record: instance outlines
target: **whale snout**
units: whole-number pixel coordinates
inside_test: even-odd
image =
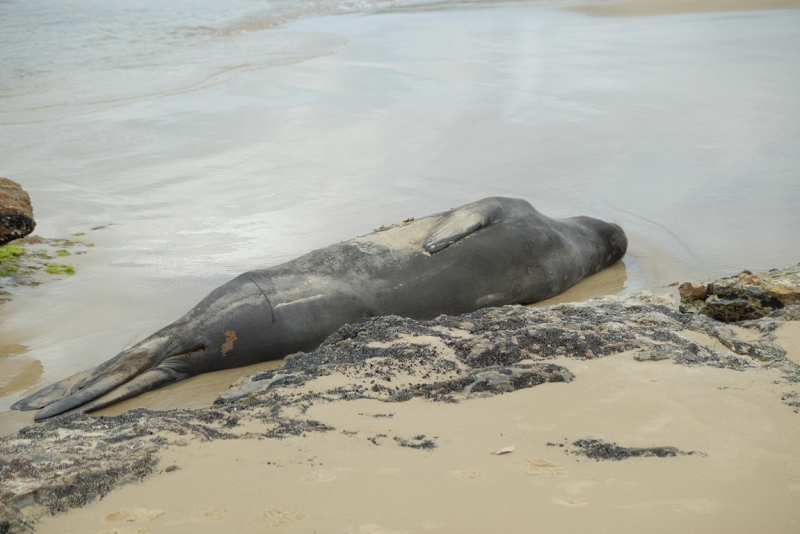
[[[607,223],[611,230],[607,238],[613,257],[615,258],[612,263],[621,259],[627,251],[628,243],[627,237],[623,229],[619,225],[611,223]]]
[[[586,243],[587,250],[591,250],[596,262],[595,272],[603,269],[612,265],[623,258],[627,251],[628,245],[628,240],[624,231],[619,225],[588,217],[579,217],[578,220],[589,238],[589,243]]]

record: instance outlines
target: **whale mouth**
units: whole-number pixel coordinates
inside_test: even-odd
[[[49,386],[14,404],[11,408],[24,411],[43,408],[34,418],[36,422],[75,410],[88,413],[151,390],[191,376],[186,370],[191,368],[190,362],[206,352],[206,345],[194,344],[187,349],[182,349],[180,341],[169,335],[162,335],[154,338],[149,338],[122,352],[110,360],[94,368],[72,376]],[[178,350],[182,352],[169,354]]]
[[[74,410],[87,413],[104,408],[113,404],[151,390],[187,378],[187,374],[168,367],[158,367],[150,369],[128,381],[117,385],[113,375],[94,383],[87,387],[61,400],[47,406],[34,416],[34,420],[39,421]]]

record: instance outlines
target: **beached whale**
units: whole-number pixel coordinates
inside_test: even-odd
[[[15,404],[13,408],[25,410],[44,408],[35,418],[41,420],[76,408],[88,412],[192,375],[281,358],[300,350],[311,350],[346,323],[358,323],[374,316],[393,314],[418,319],[430,319],[442,314],[460,314],[486,307],[518,303],[531,303],[547,299],[620,260],[627,250],[627,237],[619,226],[589,217],[554,219],[542,215],[523,199],[487,198],[450,211],[412,220],[309,253],[299,258],[270,268],[244,273],[210,293],[186,315],[103,364],[48,386]]]

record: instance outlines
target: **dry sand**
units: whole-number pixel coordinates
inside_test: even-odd
[[[305,416],[333,424],[337,429],[281,439],[206,440],[190,436],[160,454],[159,473],[140,483],[130,484],[83,508],[43,520],[37,532],[131,533],[302,532],[504,532],[792,532],[800,530],[800,414],[781,399],[793,387],[768,367],[742,371],[681,365],[669,361],[639,362],[626,352],[605,358],[579,361],[563,358],[553,361],[571,370],[577,378],[571,383],[551,383],[492,397],[472,399],[453,404],[414,399],[404,403],[363,400],[313,405]],[[573,441],[591,437],[629,447],[672,447],[695,454],[670,457],[644,457],[599,462],[576,454]],[[777,340],[792,361],[800,361],[800,329],[795,321],[777,329]],[[433,440],[437,447],[428,450],[402,447],[392,436]],[[726,347],[702,333],[683,331],[680,335],[723,352]],[[733,327],[741,339],[755,338],[754,332]],[[330,387],[337,377],[323,377],[323,384],[302,388]],[[497,456],[490,453],[514,445],[514,452]],[[251,422],[253,434],[259,431],[259,424]]]
[[[624,355],[601,361],[567,364],[582,377],[572,385],[550,384],[506,395],[454,405],[434,404],[419,400],[389,405],[370,400],[323,407],[335,413],[310,413],[336,420],[352,435],[337,432],[274,440],[203,442],[195,439],[164,454],[161,465],[181,468],[120,490],[85,508],[43,521],[40,532],[264,532],[268,531],[327,532],[482,532],[499,527],[512,532],[528,531],[532,526],[549,531],[591,531],[718,532],[790,531],[800,528],[800,456],[796,447],[800,436],[797,415],[780,403],[769,373],[739,372],[709,368],[689,369],[666,362],[641,364]],[[615,441],[628,446],[674,446],[707,454],[672,458],[637,458],[616,462],[599,462],[567,454],[565,448],[547,446],[547,442],[566,443],[589,436]],[[383,437],[377,446],[366,438],[382,434],[437,436],[438,447],[431,451],[404,448]],[[498,457],[488,453],[507,445],[516,445],[515,452]],[[374,418],[378,414],[393,414],[392,418]]]

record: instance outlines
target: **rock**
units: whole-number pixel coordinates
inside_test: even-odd
[[[710,285],[705,283],[701,284],[689,282],[687,282],[680,284],[679,291],[682,301],[683,299],[698,300],[704,300],[708,295]]]
[[[687,282],[680,285],[681,311],[688,313],[701,313],[719,321],[728,322],[757,319],[765,316],[775,310],[800,301],[800,265],[780,270],[774,269],[768,272],[754,274],[749,271],[744,271],[738,275],[700,284]]]
[[[31,233],[35,227],[33,212],[29,195],[15,182],[6,178],[0,177],[0,247],[11,241],[24,237]]]

